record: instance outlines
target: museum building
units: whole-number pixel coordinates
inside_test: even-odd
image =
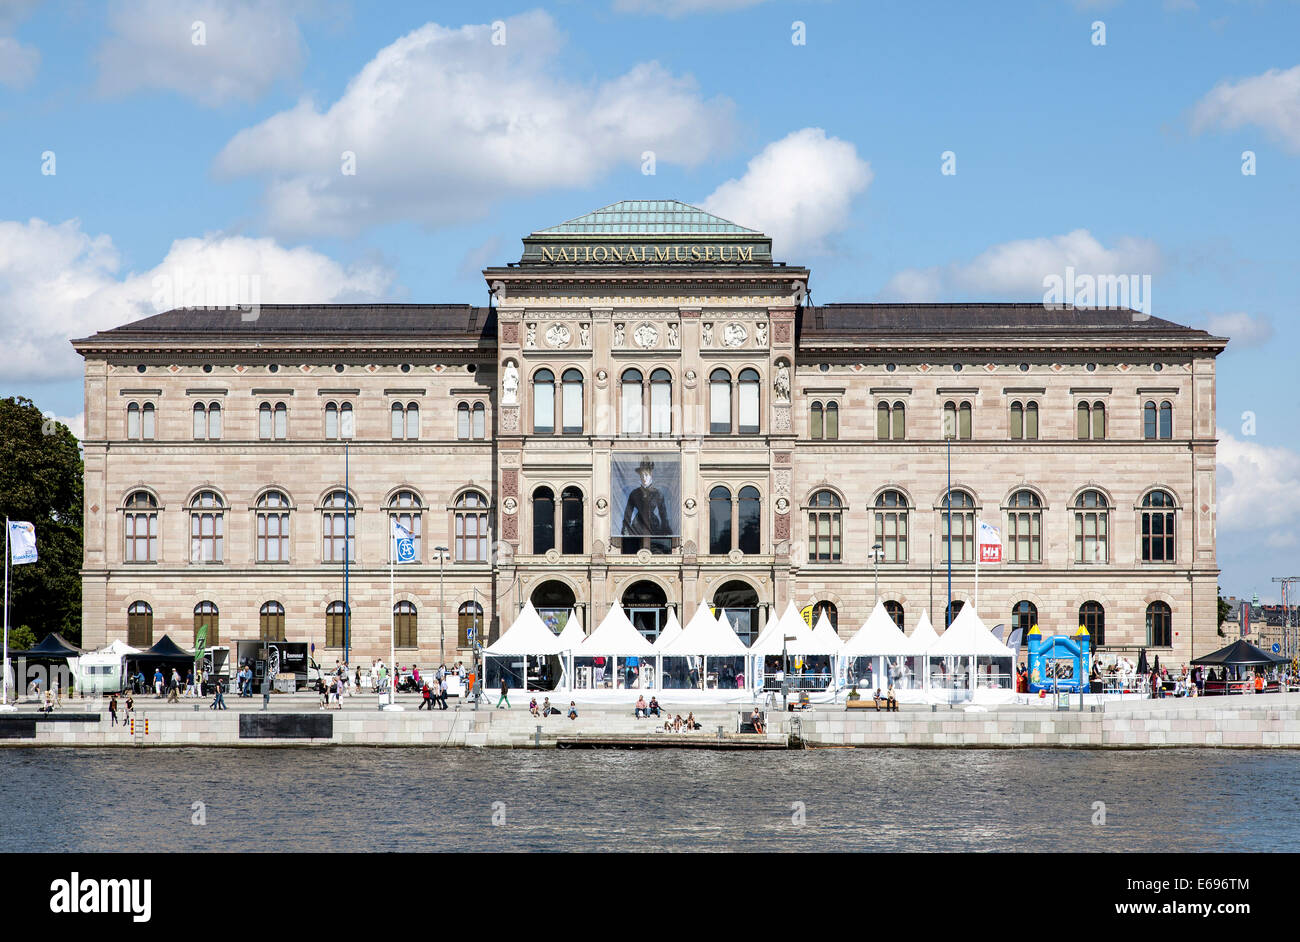
[[[557,630],[571,608],[589,631],[615,603],[653,640],[672,609],[685,619],[701,599],[723,609],[747,641],[791,602],[825,612],[843,638],[858,629],[879,597],[908,633],[925,611],[942,631],[952,583],[953,607],[974,602],[977,519],[1001,531],[1001,562],[979,566],[978,614],[988,624],[1070,633],[1084,623],[1102,651],[1147,648],[1172,666],[1218,646],[1215,536],[1215,360],[1227,340],[1132,310],[997,303],[950,304],[808,303],[809,270],[773,260],[771,238],[676,201],[623,201],[525,237],[520,261],[485,270],[488,304],[265,305],[251,310],[175,309],[72,342],[85,361],[83,644],[95,648],[117,638],[145,647],[165,633],[185,645],[207,624],[209,646],[259,638],[315,643],[319,661],[387,659],[392,631],[401,664],[465,660],[473,637],[490,641],[529,598]],[[416,561],[396,568],[390,608],[391,518],[415,535]]]

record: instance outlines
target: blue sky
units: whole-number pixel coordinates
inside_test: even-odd
[[[1042,275],[1065,269],[1152,275],[1152,313],[1234,337],[1219,365],[1219,540],[1225,592],[1274,596],[1268,577],[1299,568],[1295,391],[1284,353],[1300,336],[1293,313],[1300,232],[1300,7],[1296,2],[1163,2],[879,3],[740,0],[597,0],[554,3],[349,3],[344,0],[111,0],[107,3],[0,0],[0,336],[9,352],[0,395],[22,394],[74,423],[82,408],[81,382],[65,339],[148,315],[160,273],[256,272],[266,301],[382,299],[484,303],[481,266],[518,258],[520,236],[622,198],[683,198],[772,233],[777,257],[812,268],[813,300],[1039,299]],[[356,154],[356,174],[340,173],[342,151]],[[956,174],[940,173],[943,151],[955,153]],[[1255,174],[1242,174],[1243,150],[1255,153]],[[642,173],[644,151],[654,151],[654,175]]]

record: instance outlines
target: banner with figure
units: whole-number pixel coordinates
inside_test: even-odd
[[[33,563],[38,560],[35,529],[33,523],[18,521],[7,521],[11,561],[13,565]]]
[[[621,540],[622,552],[635,552],[643,547],[656,552],[671,552],[672,539],[681,535],[681,457],[676,454],[632,452],[617,452],[611,458],[611,484],[612,536]]]

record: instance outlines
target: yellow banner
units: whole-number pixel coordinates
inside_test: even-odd
[[[803,619],[810,629],[813,625],[813,612],[814,606],[810,604],[801,610],[801,614]]]

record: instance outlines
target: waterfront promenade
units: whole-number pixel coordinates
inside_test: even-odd
[[[320,710],[314,694],[273,696],[270,710],[263,710],[261,698],[228,698],[228,711],[210,711],[208,701],[184,700],[174,705],[147,696],[136,699],[136,728],[112,727],[100,701],[69,699],[49,717],[35,713],[35,704],[24,703],[17,713],[0,714],[0,745],[103,746],[395,746],[553,748],[561,738],[610,735],[734,739],[749,705],[664,703],[670,714],[693,712],[703,729],[690,734],[663,732],[663,720],[633,718],[631,705],[579,704],[579,718],[530,716],[526,700],[507,711],[456,703],[447,711],[417,711],[418,697],[398,697],[403,711],[378,711],[374,695],[345,699],[343,710]],[[818,747],[1029,748],[1162,748],[1167,747],[1300,748],[1300,697],[1272,694],[1188,699],[1110,701],[1064,711],[1041,702],[976,709],[904,705],[900,712],[847,711],[840,704],[797,713],[769,712],[767,739]],[[564,710],[568,698],[557,697],[554,704]]]

